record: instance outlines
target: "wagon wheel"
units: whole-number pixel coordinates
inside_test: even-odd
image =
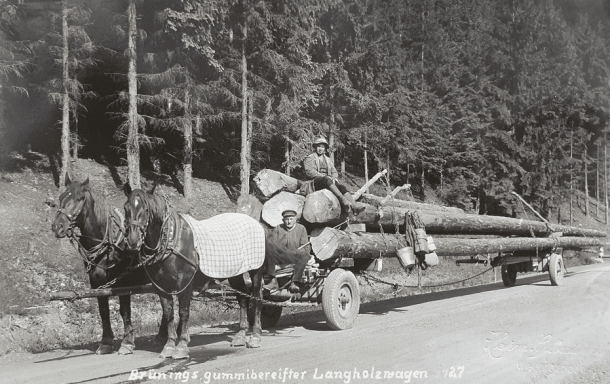
[[[550,257],[549,266],[549,272],[551,284],[554,286],[558,286],[562,284],[563,278],[564,277],[562,256],[553,252]]]
[[[322,307],[329,327],[334,330],[340,330],[349,329],[352,327],[359,312],[360,302],[360,295],[358,282],[352,272],[338,268],[331,272],[324,282],[322,297]]]
[[[502,279],[503,282],[505,286],[510,287],[514,286],[516,282],[517,271],[516,268],[515,264],[511,264],[507,265],[502,265],[501,271]]]
[[[282,306],[271,305],[267,305],[263,304],[261,314],[261,326],[263,329],[270,328],[276,325],[279,320],[281,316],[282,310]],[[253,302],[252,305],[248,306],[247,315],[249,324],[251,327],[254,323],[254,312],[255,310]]]

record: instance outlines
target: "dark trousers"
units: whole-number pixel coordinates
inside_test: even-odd
[[[291,250],[279,244],[274,238],[274,236],[270,236],[268,231],[266,238],[266,274],[275,278],[275,265],[281,265],[294,264],[294,273],[292,279],[293,282],[302,282],[305,268],[310,258],[309,254],[305,249],[295,250]]]
[[[330,189],[330,186],[334,184],[341,193],[342,194],[348,193],[348,192],[347,188],[343,185],[338,183],[333,183],[333,181],[330,177],[326,176],[318,176],[313,178],[313,183],[315,191],[318,191],[322,189]]]

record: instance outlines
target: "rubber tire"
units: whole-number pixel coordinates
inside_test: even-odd
[[[359,312],[360,302],[360,294],[358,281],[352,272],[339,268],[332,271],[325,279],[322,294],[322,306],[329,328],[336,330],[343,330],[352,328]],[[343,305],[340,301],[344,301]]]
[[[564,275],[563,268],[563,260],[561,255],[554,253],[552,253],[550,257],[549,264],[549,273],[551,285],[558,286],[562,285]]]
[[[267,305],[263,304],[261,314],[261,325],[262,329],[265,329],[273,327],[277,324],[281,316],[282,312],[282,306]],[[248,322],[251,327],[254,323],[254,305],[249,305],[247,312]]]
[[[502,281],[506,287],[511,287],[515,285],[516,283],[516,276],[517,274],[516,267],[513,263],[508,265],[502,265],[501,268]]]

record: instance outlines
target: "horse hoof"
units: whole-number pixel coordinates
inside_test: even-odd
[[[261,338],[257,336],[251,336],[249,342],[247,343],[247,347],[250,348],[259,348],[260,346],[260,344]]]
[[[189,349],[187,348],[177,348],[172,355],[172,358],[175,360],[185,359],[189,357]]]
[[[118,352],[119,355],[124,355],[133,354],[135,347],[134,345],[121,345],[121,346]]]
[[[240,335],[238,335],[234,337],[231,343],[231,347],[237,347],[244,346],[247,344],[244,336]]]
[[[159,357],[164,359],[166,358],[170,358],[173,356],[175,349],[175,347],[165,346],[159,356]]]
[[[102,344],[101,343],[98,347],[97,351],[96,349],[96,354],[99,355],[111,354],[113,351],[112,352],[113,347],[112,345]]]

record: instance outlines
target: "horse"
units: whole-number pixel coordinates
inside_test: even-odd
[[[213,221],[222,224],[223,220],[236,220],[249,229],[242,231],[222,234],[224,239],[214,239],[213,244],[222,252],[198,252],[192,227],[194,219],[171,210],[168,201],[161,196],[154,194],[155,186],[148,192],[141,189],[132,189],[128,183],[123,187],[128,199],[124,206],[127,250],[140,251],[140,260],[157,291],[163,307],[164,324],[168,325],[168,340],[159,356],[161,358],[183,359],[188,357],[190,337],[188,327],[191,296],[195,286],[204,287],[215,279],[228,279],[230,285],[236,292],[240,310],[239,330],[232,340],[231,347],[245,346],[249,348],[260,348],[261,335],[262,285],[266,262],[243,263],[239,271],[226,276],[210,276],[210,272],[206,269],[202,271],[200,261],[206,262],[219,255],[225,257],[228,249],[239,241],[250,242],[255,245],[246,253],[259,255],[265,258],[268,251],[266,231],[260,223],[247,215],[239,213],[227,213],[218,215],[198,223]],[[254,318],[251,337],[247,339],[248,325],[247,312],[250,299],[254,299]],[[176,328],[173,324],[174,308],[172,295],[176,295],[179,303],[179,322]],[[251,291],[247,286],[243,276],[245,272],[249,273],[252,284]]]
[[[85,268],[92,288],[143,285],[150,282],[143,268],[136,268],[137,258],[135,254],[123,250],[124,243],[123,219],[120,213],[113,211],[105,198],[91,190],[88,177],[82,184],[77,181],[72,181],[66,174],[65,183],[66,189],[60,196],[59,208],[51,228],[57,238],[67,237],[77,244],[79,253],[83,259]],[[120,310],[124,327],[124,334],[118,354],[132,354],[135,348],[135,339],[131,319],[131,297],[127,295],[119,296]],[[103,329],[102,338],[95,354],[112,354],[114,336],[111,325],[108,296],[98,297],[98,307]],[[80,236],[74,233],[74,228],[79,228]]]

